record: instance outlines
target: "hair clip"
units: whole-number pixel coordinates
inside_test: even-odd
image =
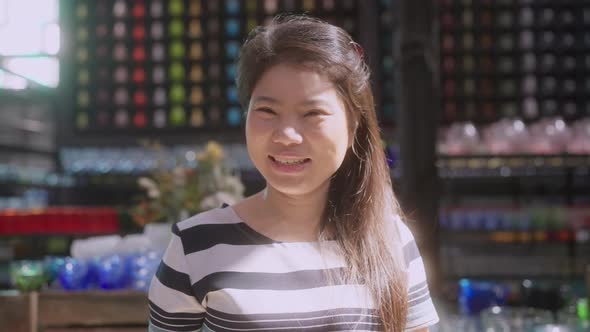
[[[350,44],[361,59],[364,59],[364,51],[363,47],[359,44],[353,41],[350,41]]]

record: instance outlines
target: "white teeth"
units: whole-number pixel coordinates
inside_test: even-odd
[[[283,160],[275,158],[273,158],[276,162],[287,165],[300,164],[304,163],[306,160],[307,159],[293,160]]]

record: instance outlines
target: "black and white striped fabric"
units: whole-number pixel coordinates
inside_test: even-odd
[[[345,265],[335,242],[327,242],[321,245],[316,242],[276,242],[257,232],[242,221],[230,206],[205,212],[174,225],[172,239],[150,288],[149,294],[150,332],[176,331],[381,331],[381,324],[368,291],[363,285],[349,284],[326,278],[326,271],[337,276]],[[411,233],[398,218],[409,282],[409,308],[406,330],[409,331],[433,325],[439,320],[430,297],[422,260]]]

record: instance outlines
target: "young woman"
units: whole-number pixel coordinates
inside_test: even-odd
[[[241,49],[237,83],[243,108],[247,110],[246,137],[248,152],[254,164],[266,181],[266,189],[234,205],[204,212],[173,226],[173,237],[150,289],[150,330],[155,331],[424,331],[439,320],[429,295],[423,264],[412,236],[400,217],[401,213],[392,192],[390,177],[382,147],[367,67],[363,60],[361,49],[344,30],[312,18],[294,16],[277,19],[267,26],[254,29]]]

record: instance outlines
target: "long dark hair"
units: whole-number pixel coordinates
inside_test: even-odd
[[[329,236],[338,242],[347,262],[347,279],[363,283],[370,289],[385,331],[404,331],[407,311],[407,283],[398,230],[391,216],[401,215],[399,206],[393,194],[391,181],[383,150],[370,82],[370,74],[359,47],[343,29],[307,16],[284,16],[276,18],[267,26],[254,29],[242,47],[238,63],[237,85],[242,108],[247,111],[253,89],[265,71],[277,64],[287,64],[313,70],[324,75],[333,83],[346,106],[351,134],[354,140],[341,166],[332,177],[327,201],[318,236],[322,241]]]

